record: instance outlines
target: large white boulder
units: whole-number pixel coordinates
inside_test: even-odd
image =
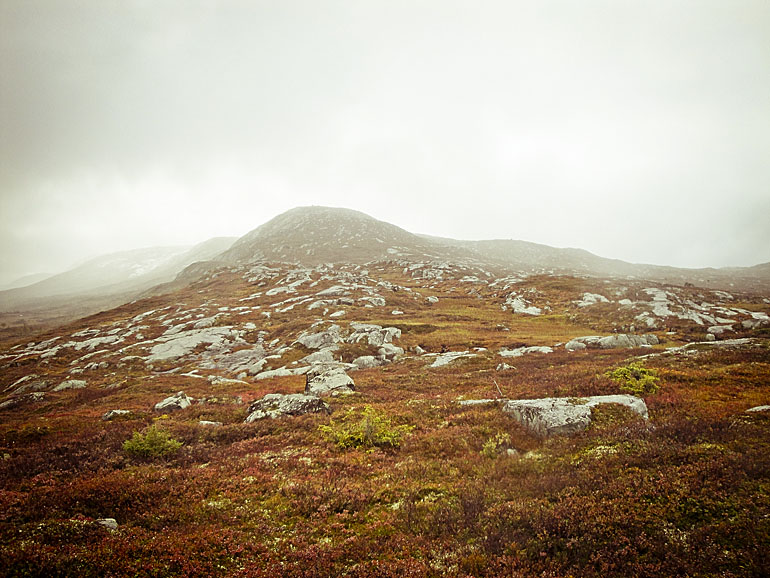
[[[355,389],[355,385],[353,379],[348,376],[344,368],[337,366],[328,367],[322,366],[317,366],[306,372],[306,381],[305,394],[317,396],[336,395],[352,393]]]
[[[165,399],[162,401],[157,403],[153,408],[157,411],[172,411],[181,409],[185,409],[191,405],[191,399],[186,395],[184,391],[179,391],[178,393]]]
[[[547,398],[527,400],[509,400],[503,407],[503,411],[512,417],[532,433],[540,437],[548,437],[554,435],[569,435],[584,430],[591,422],[591,411],[593,407],[603,404],[619,404],[627,407],[634,411],[644,418],[648,418],[647,407],[643,399],[630,395],[624,394],[574,398]]]
[[[331,413],[329,406],[318,397],[304,394],[281,394],[273,393],[253,402],[249,407],[249,414],[245,421],[248,423],[267,418],[273,419],[285,416],[294,416],[317,412]]]

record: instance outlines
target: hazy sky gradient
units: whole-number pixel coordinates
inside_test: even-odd
[[[241,235],[292,206],[312,204],[351,207],[415,232],[459,238],[513,238],[582,249],[628,261],[687,266],[749,265],[770,261],[770,8],[768,0],[552,1],[305,1],[257,2],[0,0],[0,283],[34,271],[60,271],[80,259],[117,250],[156,245],[193,244],[214,236]]]

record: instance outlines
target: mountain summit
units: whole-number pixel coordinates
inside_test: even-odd
[[[320,263],[333,262],[364,263],[391,257],[435,252],[437,247],[434,243],[391,224],[381,221],[355,210],[316,206],[297,207],[278,216],[243,236],[227,251],[220,256],[221,260],[239,262],[271,261],[294,262],[312,266]]]

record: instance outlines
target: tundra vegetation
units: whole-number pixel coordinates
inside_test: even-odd
[[[651,303],[641,282],[542,275],[506,284],[461,280],[479,271],[443,270],[443,277],[415,276],[400,262],[370,264],[365,275],[355,268],[314,271],[292,294],[281,288],[300,276],[285,265],[273,264],[274,275],[225,268],[171,294],[147,297],[35,337],[9,340],[1,344],[3,400],[14,401],[0,410],[0,574],[7,576],[169,576],[299,577],[708,576],[745,577],[766,575],[770,549],[770,412],[744,410],[770,402],[770,350],[766,327],[734,327],[730,336],[744,340],[705,342],[706,327],[675,316],[657,317],[660,345],[643,348],[566,350],[562,344],[576,337],[628,332],[638,313],[618,300]],[[258,380],[256,371],[298,368],[313,351],[295,342],[301,335],[330,325],[311,326],[337,310],[346,311],[332,320],[346,336],[353,321],[400,329],[393,343],[405,351],[382,365],[350,371],[356,392],[324,398],[332,411],[246,421],[248,404],[270,393],[293,394],[304,392],[305,375],[281,371]],[[574,435],[539,439],[504,413],[498,400],[628,393],[643,397],[650,412],[647,420],[619,406],[595,407],[590,427]],[[341,274],[370,279],[388,305],[367,306],[351,288],[350,300],[314,308],[300,300],[334,286]],[[147,363],[155,343],[192,331],[193,323],[223,330],[174,357]],[[345,363],[362,356],[377,358],[379,343],[342,343],[332,357]],[[732,306],[755,313],[770,312],[766,294],[739,293]],[[513,290],[544,311],[537,317],[501,307]],[[154,404],[183,389],[194,403],[161,416]],[[526,346],[550,346],[554,351],[503,359],[498,352]],[[51,388],[92,362],[80,375],[88,387],[55,392]],[[612,296],[612,302],[575,306],[586,292]],[[707,289],[676,287],[666,289],[694,302]],[[469,352],[444,366],[430,367],[442,351]],[[222,341],[227,327],[241,328],[237,339]],[[239,362],[259,368],[227,372]],[[261,346],[265,359],[246,358]],[[130,412],[101,418],[117,407]],[[114,517],[117,529],[97,522]],[[84,344],[57,349],[68,341]]]

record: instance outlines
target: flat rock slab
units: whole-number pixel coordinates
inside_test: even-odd
[[[344,368],[340,367],[332,367],[316,366],[306,373],[306,380],[305,395],[319,396],[347,394],[355,391],[355,385],[353,379],[347,375]]]
[[[191,399],[182,390],[176,394],[167,398],[162,401],[157,403],[153,408],[157,411],[172,411],[181,409],[185,409],[191,405]]]
[[[454,361],[461,358],[472,357],[476,357],[476,354],[471,353],[468,351],[451,351],[438,354],[427,354],[426,357],[431,356],[436,358],[434,362],[429,367],[433,368],[445,366]]]
[[[253,402],[249,407],[249,415],[244,422],[249,423],[262,419],[269,418],[273,419],[285,416],[294,416],[312,413],[331,413],[329,406],[318,397],[304,394],[279,394],[275,393],[266,395],[262,398]]]
[[[547,398],[528,400],[509,400],[503,407],[503,411],[512,417],[532,433],[540,437],[549,437],[555,435],[570,435],[586,429],[591,422],[591,411],[594,406],[605,404],[619,404],[627,407],[634,411],[644,418],[648,418],[647,406],[641,398],[624,394],[574,398]]]
[[[762,405],[760,406],[756,406],[746,410],[746,412],[752,412],[750,413],[759,412],[770,412],[770,405]]]
[[[565,349],[572,351],[582,350],[587,348],[600,349],[633,348],[640,347],[647,347],[659,344],[659,340],[656,335],[652,334],[639,335],[627,334],[616,334],[609,336],[585,336],[576,338],[571,340],[565,344]]]
[[[541,353],[545,354],[553,352],[553,348],[546,346],[532,346],[528,347],[521,347],[511,350],[505,349],[501,349],[498,354],[503,357],[519,357],[527,354],[536,353]]]

